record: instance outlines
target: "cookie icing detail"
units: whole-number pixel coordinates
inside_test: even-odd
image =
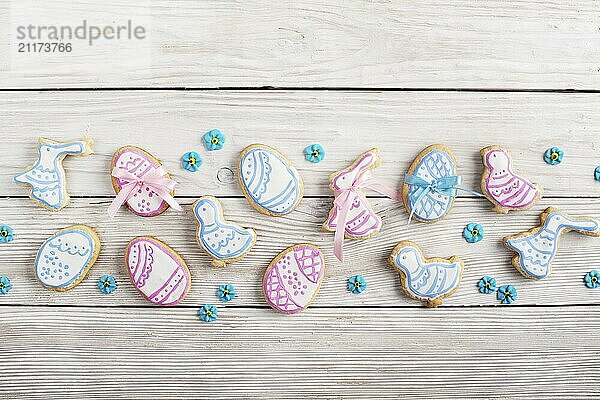
[[[15,182],[31,186],[31,197],[45,206],[54,210],[60,210],[68,204],[69,198],[66,188],[66,179],[64,170],[62,164],[63,159],[68,155],[77,155],[84,156],[92,153],[92,141],[89,139],[81,139],[62,143],[43,138],[38,141],[38,158],[34,165],[26,171],[18,175],[13,178]]]

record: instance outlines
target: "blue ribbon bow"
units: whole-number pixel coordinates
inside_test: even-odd
[[[408,198],[412,205],[409,220],[409,224],[415,212],[415,205],[420,203],[427,194],[431,192],[439,193],[451,197],[456,197],[458,190],[462,190],[481,197],[483,196],[483,194],[459,187],[462,182],[461,176],[450,176],[438,178],[435,178],[430,182],[417,176],[410,174],[405,174],[404,181],[406,184],[417,186],[416,190],[409,194]]]

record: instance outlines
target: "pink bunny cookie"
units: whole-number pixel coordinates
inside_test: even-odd
[[[380,231],[382,224],[382,220],[372,209],[361,189],[371,189],[393,198],[397,197],[395,193],[379,184],[371,176],[371,171],[380,165],[379,149],[374,148],[362,154],[347,168],[333,173],[330,177],[330,187],[334,192],[335,196],[334,205],[330,211],[329,215],[323,226],[326,231],[335,232],[335,243],[334,252],[339,260],[343,262],[342,247],[343,238],[364,239],[372,236]]]
[[[512,161],[510,156],[506,150],[498,146],[489,146],[480,151],[484,168],[481,180],[481,188],[483,193],[494,205],[493,210],[499,213],[507,213],[512,210],[526,210],[533,206],[542,196],[542,189],[537,185],[514,173],[512,169]]]

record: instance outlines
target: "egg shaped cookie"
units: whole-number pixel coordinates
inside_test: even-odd
[[[303,183],[298,171],[280,152],[268,146],[260,144],[254,144],[244,149],[241,153],[239,159],[239,182],[244,195],[254,208],[265,215],[280,216],[290,213],[299,205],[303,195]]]
[[[116,151],[112,159],[112,168],[124,176],[130,174],[140,178],[144,176],[153,170],[161,167],[162,165],[159,160],[144,150],[134,146],[125,146]],[[145,185],[135,191],[126,201],[127,207],[134,213],[140,216],[147,217],[159,215],[169,208],[169,204],[160,196],[148,186]],[[112,182],[114,190],[118,194],[124,186],[131,182],[126,178],[119,178],[112,175]],[[171,178],[166,172],[162,175],[166,178]],[[174,190],[169,193],[174,196]]]
[[[456,160],[451,150],[444,145],[436,144],[425,148],[415,159],[412,163],[407,173],[407,177],[410,176],[412,180],[436,185],[440,183],[445,179],[449,179],[456,178],[460,184],[460,177],[457,177],[457,165]],[[455,195],[450,195],[440,190],[424,190],[423,185],[413,184],[405,182],[402,188],[402,197],[406,208],[415,220],[428,223],[432,223],[441,219],[450,211],[454,204]]]
[[[289,247],[273,259],[267,268],[263,280],[263,291],[266,299],[270,306],[276,310],[286,314],[292,314],[305,310],[316,296],[323,279],[325,267],[325,263],[322,253],[319,248],[311,244],[302,243]]]
[[[178,253],[166,244],[155,238],[146,236],[134,238],[128,245],[125,252],[125,262],[130,280],[141,295],[154,304],[165,306],[176,305],[185,297],[189,290],[191,282],[190,272],[185,262]]]
[[[66,291],[78,285],[85,277],[97,259],[100,251],[100,239],[93,229],[85,225],[73,225],[58,231],[46,240],[39,249],[35,261],[36,276],[41,285],[48,289],[59,291]]]

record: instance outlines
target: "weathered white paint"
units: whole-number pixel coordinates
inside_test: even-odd
[[[510,88],[598,89],[600,85],[597,2],[581,0],[561,1],[532,0],[514,1],[493,0],[474,3],[470,1],[416,0],[323,2],[315,0],[289,2],[255,1],[203,1],[139,0],[134,2],[73,0],[5,0],[0,5],[0,14],[14,24],[0,28],[0,88],[42,87],[250,87],[263,86],[298,87]],[[85,40],[73,40],[73,52],[65,54],[18,54],[16,40],[10,42],[4,37],[16,35],[16,25],[34,23],[40,25],[60,24],[81,25],[83,19],[99,27],[123,25],[129,20],[146,28],[146,39],[132,43],[125,40],[98,41],[90,47]]]

